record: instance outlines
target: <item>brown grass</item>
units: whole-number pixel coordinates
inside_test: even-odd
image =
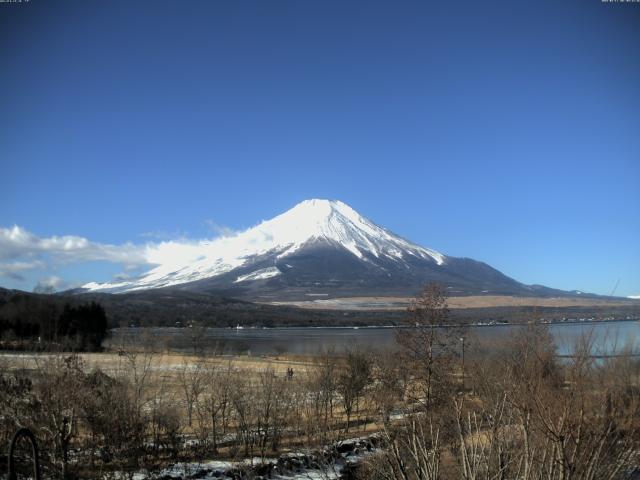
[[[525,297],[493,295],[480,296],[448,297],[448,307],[454,309],[508,307],[574,307],[597,306],[618,306],[639,304],[640,302],[629,299],[619,299],[614,300],[584,297],[551,297],[547,298]],[[407,297],[348,297],[350,298],[322,299],[307,301],[279,302],[272,302],[272,304],[283,305],[289,305],[312,309],[370,310],[405,310],[413,298]]]

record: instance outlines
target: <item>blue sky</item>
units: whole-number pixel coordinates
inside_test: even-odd
[[[640,295],[640,4],[603,3],[599,0],[502,2],[188,1],[35,1],[0,4],[0,229],[0,286],[30,290],[41,280],[67,286],[93,280],[104,281],[137,263],[127,259],[140,245],[171,239],[201,239],[252,226],[308,198],[338,198],[381,225],[413,241],[449,254],[482,260],[523,282],[609,294],[619,278],[618,295]]]

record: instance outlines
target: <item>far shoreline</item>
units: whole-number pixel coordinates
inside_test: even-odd
[[[484,322],[442,325],[435,325],[436,328],[497,327],[512,327],[532,325],[598,324],[628,322],[636,322],[640,321],[640,316],[633,318],[616,318],[608,320],[600,319],[572,319],[564,321],[560,320],[525,322],[504,322],[486,323]],[[413,327],[408,325],[354,325],[332,326],[313,325],[267,326],[246,326],[240,325],[240,328],[228,326],[227,327],[215,326],[198,326],[197,328],[213,329],[229,331],[260,330],[272,330],[317,329],[336,330],[385,329],[408,329]],[[164,330],[187,331],[193,328],[189,326],[130,326],[126,327],[117,327],[109,329],[110,333],[122,330]]]

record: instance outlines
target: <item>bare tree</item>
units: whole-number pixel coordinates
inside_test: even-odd
[[[144,331],[138,340],[139,345],[135,345],[126,346],[124,340],[119,352],[120,363],[119,368],[119,374],[126,382],[130,383],[132,388],[134,404],[139,417],[141,416],[145,401],[145,390],[148,386],[151,380],[152,366],[155,355],[155,343],[150,332]]]
[[[89,462],[94,465],[98,451],[103,462],[126,464],[128,459],[135,456],[143,444],[145,429],[145,419],[140,416],[136,407],[132,390],[127,379],[111,377],[99,370],[95,370],[87,376],[84,383],[83,421],[90,458]]]
[[[190,428],[192,423],[194,407],[198,402],[200,396],[203,392],[206,372],[206,368],[201,359],[197,359],[195,363],[191,362],[188,357],[184,357],[183,362],[178,372],[178,381],[182,391],[187,410],[187,423]]]
[[[554,358],[555,348],[546,328],[542,326],[529,326],[520,330],[513,340],[509,350],[500,362],[494,357],[484,360],[492,366],[475,370],[479,399],[465,407],[462,399],[454,400],[457,420],[459,463],[462,477],[466,479],[546,479],[553,480],[617,478],[622,469],[629,465],[632,453],[638,446],[638,439],[627,421],[633,414],[620,399],[619,393],[608,389],[599,382],[601,366],[594,362],[586,341],[575,353],[572,360],[562,366]]]
[[[202,427],[206,426],[210,432],[212,446],[214,453],[218,453],[218,445],[221,437],[227,433],[231,416],[232,403],[231,402],[232,384],[236,374],[232,363],[228,362],[227,366],[223,368],[215,368],[208,371],[204,381],[204,386],[202,402],[198,402],[198,408],[199,422]],[[201,436],[209,438],[209,434]]]
[[[36,394],[32,379],[28,374],[17,369],[11,369],[8,361],[0,358],[0,411],[3,413],[0,416],[0,443],[8,446],[16,430],[22,427],[31,427],[33,417],[38,405]]]
[[[378,412],[381,415],[381,419],[384,424],[389,424],[391,413],[395,407],[401,403],[404,397],[408,383],[408,370],[400,360],[396,351],[386,351],[380,352],[375,357],[373,363],[373,399]]]
[[[40,411],[42,416],[41,430],[44,434],[47,441],[53,445],[54,456],[59,466],[62,478],[66,479],[69,475],[69,463],[68,452],[71,441],[78,433],[78,420],[83,404],[83,387],[84,373],[81,359],[76,355],[71,355],[66,357],[56,356],[46,361],[40,365],[39,379],[37,385],[39,398],[43,400],[40,405]]]
[[[371,382],[371,362],[369,357],[365,353],[357,351],[349,351],[346,360],[346,365],[338,376],[337,389],[341,395],[346,419],[346,423],[345,432],[349,431],[352,414],[358,411],[358,407],[366,386]]]
[[[431,420],[425,421],[425,417],[408,416],[403,418],[399,425],[385,427],[383,434],[386,441],[386,448],[370,459],[366,461],[360,478],[371,480],[440,480],[441,476],[441,465],[442,449],[439,428],[433,424]]]
[[[426,407],[431,407],[435,403],[445,401],[451,388],[450,371],[451,360],[455,353],[455,347],[461,334],[459,330],[451,328],[447,303],[447,296],[445,291],[439,284],[431,283],[426,286],[421,294],[413,300],[408,308],[407,326],[397,332],[396,340],[403,349],[406,360],[411,367],[414,378],[413,386],[417,394],[413,395],[415,401],[423,402]]]
[[[230,394],[230,398],[235,416],[235,420],[237,427],[237,439],[243,446],[245,458],[253,455],[256,439],[255,420],[256,422],[256,405],[253,395],[253,385],[246,375],[243,375],[236,371],[231,385]]]
[[[312,411],[307,413],[305,417],[308,423],[307,428],[307,434],[309,437],[317,435],[320,442],[326,442],[329,430],[333,421],[334,413],[334,404],[337,391],[338,373],[338,360],[334,350],[328,350],[321,355],[313,369],[309,372],[306,385],[306,389],[312,402],[306,406],[311,406]]]
[[[202,356],[204,353],[206,345],[207,331],[206,325],[199,323],[193,323],[183,329],[183,334],[186,340],[193,351],[193,355],[198,356]]]

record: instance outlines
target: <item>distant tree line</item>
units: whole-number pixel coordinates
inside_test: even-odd
[[[107,319],[110,327],[171,327],[195,324],[211,327],[234,327],[238,325],[262,327],[272,327],[404,325],[406,312],[402,310],[328,310],[300,308],[289,306],[254,303],[213,294],[192,292],[175,289],[160,289],[120,294],[93,293],[49,295],[14,291],[0,288],[0,319],[6,303],[29,303],[28,309],[46,309],[49,316],[54,308],[60,316],[66,302],[73,306],[89,302],[97,302],[108,312]],[[532,317],[550,320],[559,320],[570,318],[618,319],[631,318],[640,318],[640,305],[630,303],[630,305],[579,307],[498,307],[451,309],[449,316],[458,323],[491,322],[528,323]]]
[[[108,333],[107,317],[104,308],[96,302],[76,305],[61,302],[51,297],[35,295],[15,295],[6,299],[0,306],[0,349],[32,349],[55,350],[92,351],[100,350],[102,342]]]
[[[194,323],[211,327],[234,327],[239,324],[244,326],[273,327],[403,325],[407,313],[403,310],[348,310],[299,308],[291,306],[254,303],[217,295],[171,289],[152,290],[120,294],[88,293],[68,297],[72,300],[97,301],[107,310],[110,326],[162,327],[187,326]],[[628,317],[640,319],[640,305],[631,303],[627,305],[611,306],[571,307],[541,307],[519,306],[451,309],[449,316],[458,323],[491,322],[528,323],[533,317],[559,321],[565,318],[623,319]]]

